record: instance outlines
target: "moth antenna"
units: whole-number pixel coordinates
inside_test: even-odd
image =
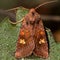
[[[9,20],[10,23],[15,25],[16,24],[17,24],[23,21],[24,19],[23,17],[22,19],[16,22],[13,22]]]
[[[28,9],[21,6],[20,7],[17,7],[6,10],[4,11],[9,11],[7,12],[17,10],[21,7],[24,9],[27,9],[28,11]]]
[[[19,9],[21,7],[17,7],[15,8],[14,8],[6,10],[4,11],[13,11]]]
[[[35,10],[40,7],[47,4],[57,2],[57,0],[56,1],[52,1],[46,2],[37,6],[35,9]]]

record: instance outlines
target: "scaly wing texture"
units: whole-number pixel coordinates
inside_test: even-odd
[[[40,18],[39,24],[35,23],[35,45],[36,45],[33,53],[35,53],[33,54],[39,57],[46,58],[48,58],[48,45],[46,36],[44,27],[41,19]]]
[[[35,47],[35,45],[34,40],[32,35],[33,33],[32,26],[29,25],[31,24],[27,25],[26,23],[26,19],[24,19],[23,23],[22,21],[22,26],[21,26],[19,35],[17,43],[16,51],[15,56],[17,58],[21,58],[26,57],[32,54],[33,50]]]
[[[15,55],[14,57],[14,52],[16,48],[16,42],[18,38],[19,32],[21,25],[21,23],[20,23],[15,26],[11,25],[8,21],[10,19],[6,18],[1,22],[0,23],[0,60],[16,60]],[[33,55],[32,55],[28,57],[24,58],[24,60],[60,60],[60,44],[55,43],[53,36],[50,30],[51,29],[46,29],[46,30],[48,37],[50,47],[49,52],[50,50],[49,57],[47,59],[39,58]],[[25,17],[25,13],[26,15],[28,11],[23,9],[24,8],[20,8],[17,12],[17,20],[20,20],[24,15]],[[23,59],[18,59],[21,60]]]

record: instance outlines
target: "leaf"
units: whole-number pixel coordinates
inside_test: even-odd
[[[9,18],[5,17],[7,18],[3,18],[5,19],[1,21],[3,22],[0,22],[0,60],[16,60],[15,56],[14,58],[14,54],[16,47],[16,43],[18,38],[19,32],[21,25],[21,23],[20,23],[16,25],[15,26],[10,24],[9,22]],[[50,50],[49,57],[46,59],[39,58],[33,55],[30,56],[19,60],[60,60],[60,44],[55,43],[53,36],[50,30],[51,29],[46,29],[47,34],[49,42],[50,47],[49,52]],[[18,20],[21,20],[28,12],[28,10],[26,9],[21,8],[19,9],[18,10],[16,16],[17,21]]]

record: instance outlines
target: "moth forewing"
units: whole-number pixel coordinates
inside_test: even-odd
[[[48,57],[48,45],[46,36],[44,27],[41,19],[40,18],[39,24],[35,23],[35,29],[34,27],[35,31],[35,48],[33,54],[39,57],[46,58]]]
[[[34,47],[35,49],[35,45],[34,40],[32,35],[31,37],[32,33],[32,25],[31,27],[29,23],[29,25],[26,24],[27,20],[26,17],[22,23],[22,25],[20,29],[20,32],[17,43],[15,56],[17,58],[21,58],[26,57],[32,54]]]

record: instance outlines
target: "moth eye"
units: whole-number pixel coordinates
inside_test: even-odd
[[[26,44],[25,39],[20,39],[19,43],[22,44]]]
[[[44,39],[40,39],[39,42],[39,44],[44,44],[45,42],[45,40]]]

